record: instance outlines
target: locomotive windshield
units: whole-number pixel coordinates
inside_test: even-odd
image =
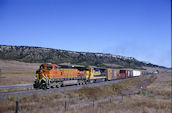
[[[41,65],[40,68],[41,69],[51,70],[52,68],[52,66],[47,66]]]
[[[51,70],[52,68],[52,66],[49,66],[44,69],[48,70]]]

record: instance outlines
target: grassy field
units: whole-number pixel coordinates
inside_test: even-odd
[[[104,86],[91,88],[85,87],[81,89],[75,91],[71,91],[63,93],[59,92],[53,92],[50,94],[45,95],[33,94],[32,96],[18,97],[19,104],[19,113],[26,113],[24,112],[31,113],[171,113],[171,71],[162,69],[159,69],[161,73],[157,75],[157,79],[152,83],[137,94],[128,96],[122,96],[121,93],[124,90],[128,90],[136,88],[143,80],[150,76],[145,76],[122,81],[118,83]],[[32,83],[34,76],[35,72],[39,67],[40,63],[27,63],[15,61],[0,60],[0,67],[1,71],[0,80],[0,85],[12,85],[17,84]],[[9,97],[4,100],[0,100],[0,113],[10,113],[15,111],[15,105],[17,97]],[[152,69],[148,68],[149,71],[157,70],[157,68]]]
[[[56,93],[55,92],[47,95],[43,95],[33,94],[32,96],[22,97],[18,97],[19,103],[19,112],[24,113],[22,112],[33,113],[88,113],[171,113],[171,94],[171,83],[170,85],[171,79],[171,73],[163,73],[157,75],[157,79],[155,81],[145,88],[140,92],[134,95],[126,96],[121,96],[121,91],[124,90],[132,89],[139,85],[141,81],[142,81],[149,77],[150,76],[139,77],[141,78],[135,78],[123,81],[116,84],[109,85],[98,87],[91,88],[85,87],[81,89],[74,91],[72,91],[61,93],[60,92]],[[15,110],[15,105],[16,97],[9,97],[8,99],[0,101],[0,112],[8,113],[9,112],[14,112]]]
[[[159,74],[159,75],[155,81],[156,82],[154,82],[150,85],[144,90],[143,89],[143,94],[145,95],[152,96],[158,98],[164,98],[164,99],[168,98],[166,99],[170,98],[171,94],[171,87],[172,83],[171,85],[172,82],[171,73],[163,73]]]
[[[39,68],[40,64],[41,63],[27,63],[15,61],[1,60],[0,61],[0,67],[1,71],[0,80],[0,85],[13,85],[17,84],[32,83],[33,81],[36,70]]]

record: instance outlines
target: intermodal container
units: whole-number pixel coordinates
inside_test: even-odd
[[[137,77],[141,75],[141,71],[137,70],[133,70],[133,77]]]

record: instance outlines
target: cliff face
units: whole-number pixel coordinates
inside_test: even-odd
[[[71,51],[55,49],[45,48],[38,47],[22,46],[14,46],[0,45],[0,59],[16,60],[21,61],[34,63],[38,62],[43,63],[47,63],[49,62],[58,64],[61,63],[67,63],[83,65],[92,65],[101,67],[124,67],[129,68],[127,67],[136,68],[141,68],[142,66],[153,67],[161,67],[161,66],[150,64],[152,63],[147,63],[139,61],[134,58],[130,57],[126,57],[109,54],[98,53],[80,52]]]

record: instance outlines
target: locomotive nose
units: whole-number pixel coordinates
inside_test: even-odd
[[[39,72],[40,74],[45,73],[45,72],[46,71],[41,69]]]

